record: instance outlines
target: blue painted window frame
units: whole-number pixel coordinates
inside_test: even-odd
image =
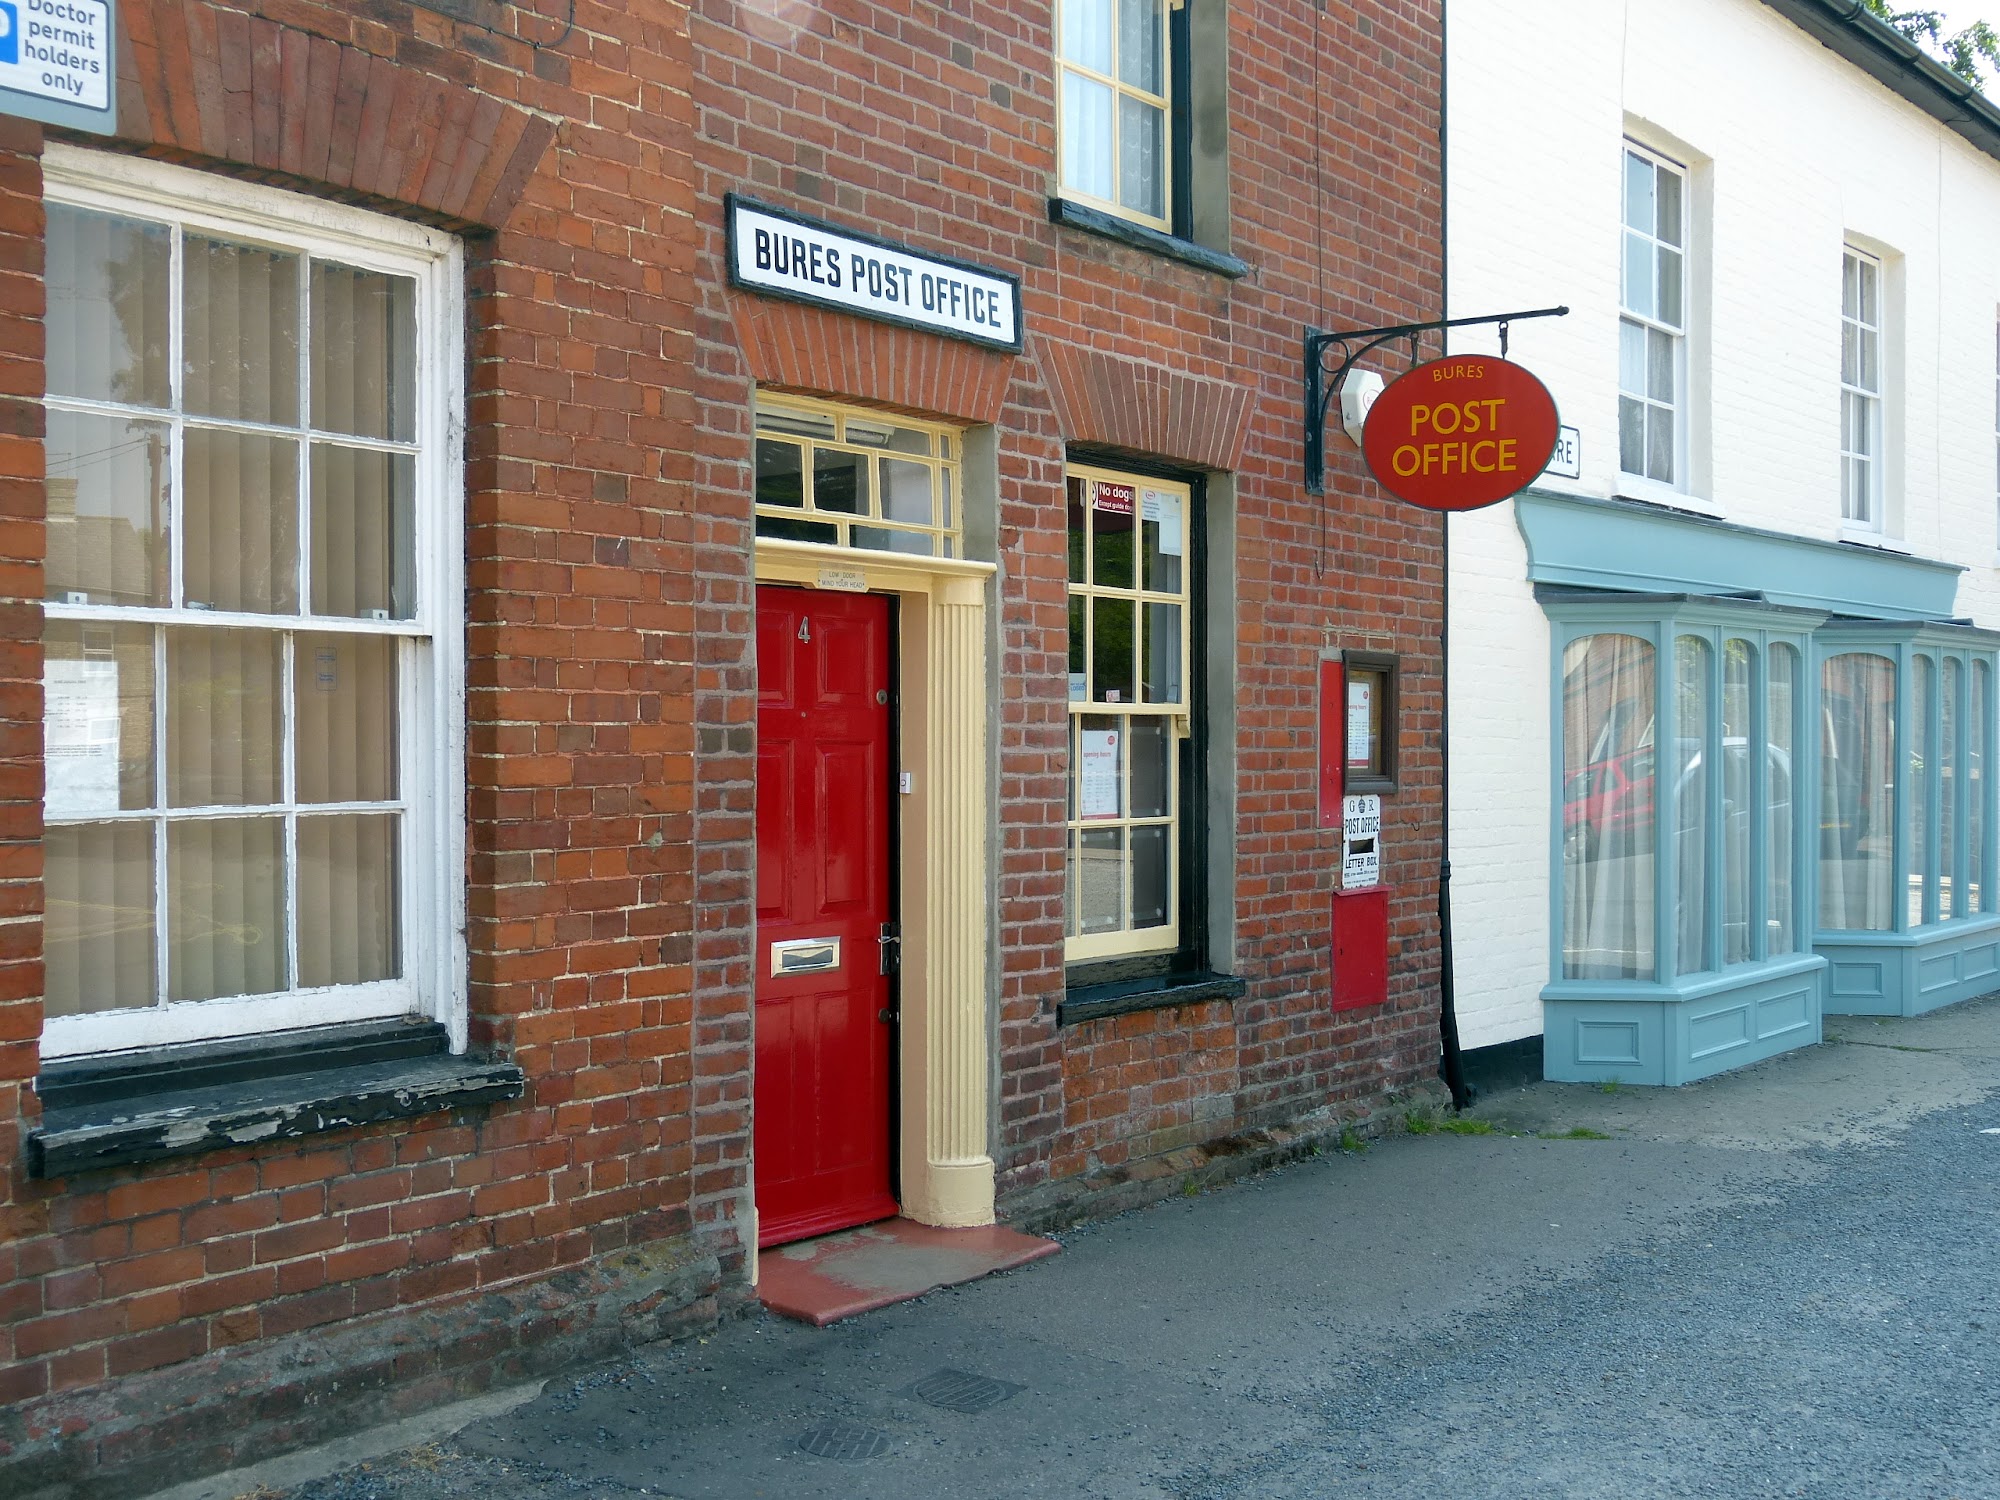
[[[1641,595],[1542,588],[1537,591],[1551,624],[1550,980],[1541,995],[1544,1000],[1671,998],[1718,992],[1819,963],[1806,939],[1815,931],[1817,836],[1817,774],[1818,660],[1813,649],[1813,630],[1826,620],[1825,614],[1755,601],[1687,595]],[[1744,639],[1757,654],[1751,694],[1751,739],[1759,746],[1768,743],[1768,666],[1773,645],[1789,646],[1796,654],[1792,781],[1792,952],[1770,954],[1768,927],[1768,788],[1760,757],[1752,785],[1750,891],[1751,957],[1726,966],[1721,962],[1724,842],[1722,797],[1710,797],[1704,882],[1703,968],[1681,972],[1677,965],[1678,857],[1670,831],[1678,827],[1678,778],[1656,773],[1654,796],[1654,972],[1650,979],[1564,979],[1565,926],[1563,821],[1564,655],[1573,642],[1607,632],[1645,640],[1654,649],[1655,747],[1676,744],[1681,739],[1676,688],[1677,641],[1688,636],[1705,641],[1708,704],[1702,753],[1706,766],[1722,765],[1722,680],[1726,641]]]

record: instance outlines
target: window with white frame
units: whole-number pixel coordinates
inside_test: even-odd
[[[352,209],[156,164],[51,146],[47,162],[47,556],[44,616],[46,1055],[58,1056],[414,1013],[463,1024],[455,936],[460,926],[461,524],[455,494],[461,260],[452,236]]]
[[[1191,735],[1190,657],[1192,492],[1189,484],[1072,464],[1068,474],[1070,776],[1068,806],[1067,955],[1072,961],[1171,951],[1180,946],[1184,835],[1182,743]]]
[[[1686,488],[1687,418],[1687,293],[1688,201],[1686,169],[1629,141],[1624,148],[1620,352],[1619,447],[1621,472],[1677,488]]]
[[[1172,231],[1172,93],[1170,0],[1057,0],[1057,28],[1061,179],[1062,195],[1092,203],[1161,230]]]
[[[1843,522],[1856,527],[1879,530],[1882,524],[1883,389],[1881,263],[1874,257],[1848,246],[1843,253],[1842,284],[1841,453]]]

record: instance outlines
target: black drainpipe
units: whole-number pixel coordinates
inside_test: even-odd
[[[1440,513],[1441,623],[1439,666],[1441,679],[1440,706],[1441,853],[1438,880],[1438,908],[1440,939],[1440,1075],[1449,1089],[1455,1109],[1463,1110],[1472,1103],[1476,1093],[1465,1081],[1455,1005],[1454,957],[1450,897],[1449,682],[1449,511]],[[1446,11],[1449,5],[1439,3],[1439,153],[1440,159],[1439,248],[1441,315],[1448,319],[1448,208]]]

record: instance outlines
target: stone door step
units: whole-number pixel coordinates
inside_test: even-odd
[[[759,1258],[759,1297],[770,1312],[820,1326],[1045,1258],[1060,1250],[1058,1242],[997,1226],[953,1229],[933,1227],[898,1218],[764,1251]]]

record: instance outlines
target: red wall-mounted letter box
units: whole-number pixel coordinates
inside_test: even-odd
[[[1332,1004],[1335,1011],[1385,1004],[1387,997],[1388,963],[1388,902],[1390,887],[1376,886],[1332,893]]]

